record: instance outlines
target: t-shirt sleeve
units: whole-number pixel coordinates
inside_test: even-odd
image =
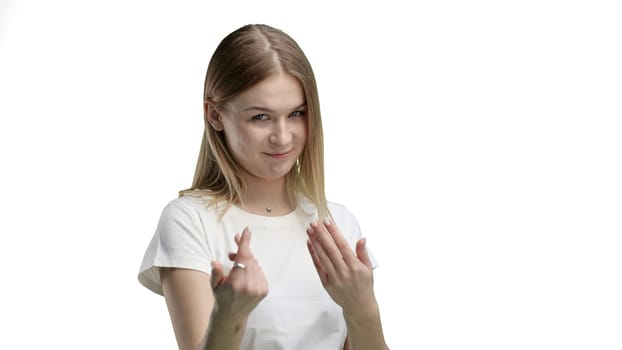
[[[363,237],[361,229],[357,220],[353,214],[344,206],[340,204],[332,203],[330,210],[333,217],[344,236],[354,251],[356,251],[356,243]],[[366,247],[368,255],[372,264],[372,268],[375,269],[378,265],[377,261],[368,247]]]
[[[203,226],[197,212],[183,203],[179,200],[174,200],[165,207],[159,220],[156,231],[147,249],[142,262],[138,278],[141,284],[156,293],[162,294],[162,289],[159,271],[159,267],[171,267],[192,269],[211,274],[211,267],[212,255],[208,247]]]

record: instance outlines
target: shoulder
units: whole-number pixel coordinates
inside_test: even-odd
[[[177,215],[197,215],[202,212],[205,212],[210,206],[210,200],[212,199],[204,196],[187,195],[182,196],[172,200],[164,207],[162,215],[164,216]]]
[[[332,201],[327,201],[327,207],[329,211],[332,218],[338,223],[349,223],[356,222],[354,215],[349,211],[345,205]],[[314,221],[320,219],[318,216],[318,211],[316,205],[309,199],[302,197],[299,203],[304,212],[308,215],[314,217]]]
[[[335,202],[331,201],[327,201],[327,205],[330,212],[334,219],[337,220],[337,218],[348,221],[356,221],[356,220],[353,214],[348,210],[346,206],[340,203]]]
[[[201,236],[204,232],[204,223],[211,222],[211,218],[215,218],[218,216],[208,206],[209,202],[203,198],[190,196],[181,196],[170,201],[163,209],[158,224],[157,233],[162,240],[177,240],[189,236]]]
[[[336,202],[328,201],[327,204],[333,220],[336,224],[339,229],[350,242],[353,242],[361,237],[361,232],[359,224],[356,218],[348,209],[345,205]]]

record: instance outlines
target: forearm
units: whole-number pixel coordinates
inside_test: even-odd
[[[363,310],[355,315],[344,312],[348,333],[348,350],[388,350],[384,337],[381,323],[379,310],[376,302],[374,301]]]
[[[213,312],[209,327],[207,331],[204,339],[199,349],[203,350],[240,349],[241,344],[246,328],[247,319],[236,320],[232,320],[223,315],[219,315],[217,311]]]

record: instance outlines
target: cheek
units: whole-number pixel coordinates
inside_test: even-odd
[[[227,130],[226,129],[225,133],[227,140],[227,144],[231,151],[236,154],[243,155],[250,150],[255,148],[253,140],[254,134],[246,130],[238,128],[231,128]]]

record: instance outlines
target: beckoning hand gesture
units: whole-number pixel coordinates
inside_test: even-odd
[[[370,305],[375,305],[375,298],[373,290],[373,283],[372,264],[365,248],[365,239],[359,240],[356,245],[356,254],[351,248],[334,223],[327,219],[322,222],[312,222],[307,230],[309,238],[307,245],[316,269],[324,287],[333,300],[341,306],[346,315],[354,316],[365,313]]]
[[[233,322],[245,320],[258,304],[268,293],[268,282],[261,268],[258,264],[249,247],[251,237],[251,233],[248,228],[244,228],[241,237],[239,234],[235,236],[235,240],[238,247],[237,253],[229,253],[229,259],[234,262],[234,266],[228,275],[224,275],[223,268],[221,264],[217,262],[212,263],[211,283],[216,303],[216,306],[219,317],[224,318]]]

